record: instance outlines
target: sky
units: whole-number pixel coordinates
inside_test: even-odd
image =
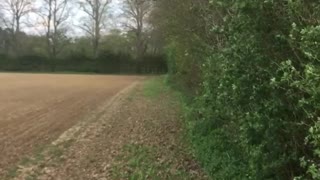
[[[81,25],[82,20],[86,17],[86,15],[80,8],[79,4],[75,2],[78,0],[71,0],[69,1],[73,1],[72,4],[71,16],[69,18],[66,23],[67,25],[68,32],[67,32],[69,36],[81,36],[85,35],[85,32],[76,26]],[[101,33],[107,33],[110,29],[120,28],[120,22],[122,18],[120,17],[122,12],[121,9],[122,3],[121,5],[121,0],[112,0],[110,4],[109,5],[108,12],[108,16],[113,18],[108,18],[108,20],[106,24],[106,30]],[[41,35],[45,33],[45,31],[43,27],[40,23],[41,19],[36,13],[32,13],[27,17],[28,21],[22,25],[22,30],[27,33],[30,34]],[[38,9],[39,8],[43,5],[41,5],[41,0],[33,0],[35,1],[35,5]]]

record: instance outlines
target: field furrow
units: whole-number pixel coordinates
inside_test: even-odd
[[[114,76],[92,75],[61,75],[39,74],[20,74],[0,73],[0,177],[4,170],[20,160],[26,155],[30,154],[38,148],[56,139],[64,132],[80,121],[86,121],[85,116],[89,113],[93,111],[103,103],[134,82],[143,78],[142,77],[130,76]]]

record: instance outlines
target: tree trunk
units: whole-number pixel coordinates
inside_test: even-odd
[[[99,4],[99,0],[95,0],[95,26],[95,30],[94,45],[93,44],[94,52],[94,58],[98,58],[99,54],[99,48],[100,32],[100,17],[99,19],[100,14],[99,9],[100,9]]]

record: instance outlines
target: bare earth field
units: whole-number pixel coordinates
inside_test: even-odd
[[[142,77],[128,76],[87,75],[63,75],[41,74],[26,74],[0,73],[0,178],[7,168],[21,160],[21,158],[33,152],[42,145],[47,144],[58,138],[64,132],[86,117],[86,115],[93,111],[121,91],[136,81],[143,79]]]
[[[20,74],[12,74],[0,73],[0,179],[9,180],[73,180],[146,179],[169,179],[186,180],[190,179],[204,180],[208,179],[191,153],[190,148],[185,138],[184,125],[179,96],[165,84],[164,78],[158,77],[150,78],[135,76],[79,75]]]

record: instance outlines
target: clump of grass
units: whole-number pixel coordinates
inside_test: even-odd
[[[37,179],[38,174],[36,172],[35,174],[31,174],[26,177],[25,180],[37,180],[38,178]]]
[[[146,97],[151,98],[158,98],[162,92],[164,92],[168,91],[168,87],[165,85],[164,78],[160,77],[158,77],[150,79],[144,83],[143,93]]]
[[[53,146],[49,149],[49,153],[50,157],[53,157],[54,159],[59,158],[63,155],[63,149],[59,147],[55,146]]]
[[[20,175],[19,172],[19,168],[20,166],[27,167],[31,166],[43,168],[46,162],[44,161],[47,156],[54,162],[60,162],[64,160],[63,155],[66,149],[67,149],[72,145],[73,141],[74,140],[69,140],[59,145],[55,145],[41,146],[36,147],[34,152],[32,156],[27,156],[21,159],[18,164],[8,169],[6,177],[8,178],[6,179],[12,179]],[[38,174],[39,175],[37,171],[34,171],[25,178],[28,179],[33,180],[37,179]]]
[[[13,167],[8,170],[7,177],[7,179],[14,178],[18,175],[18,167],[16,166]]]
[[[52,146],[48,147],[47,151],[49,156],[52,160],[60,162],[64,160],[63,156],[66,149],[67,149],[72,145],[73,141],[74,140],[69,140],[65,142],[64,142],[61,144],[57,146]]]
[[[190,176],[185,172],[179,170],[172,167],[170,163],[166,162],[160,162],[158,156],[157,158],[158,153],[156,148],[141,145],[129,144],[131,145],[126,145],[123,149],[122,153],[117,157],[118,162],[113,165],[113,169],[112,171],[114,179],[122,179],[139,180],[154,179],[152,180],[171,179],[189,179]]]

